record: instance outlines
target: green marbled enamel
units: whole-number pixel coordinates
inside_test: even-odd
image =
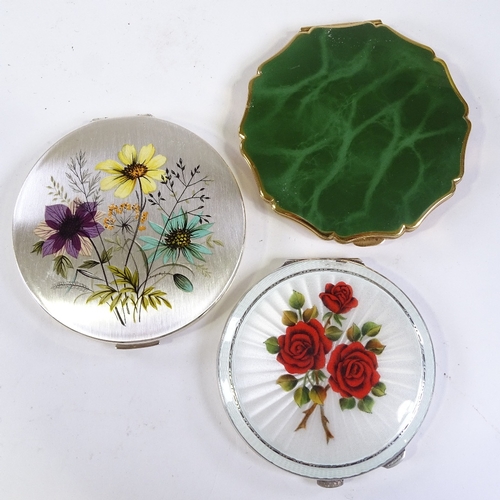
[[[300,216],[321,232],[335,232],[341,239],[369,232],[396,233],[403,225],[412,226],[439,200],[453,190],[454,182],[462,176],[463,150],[470,124],[465,118],[466,106],[454,89],[443,63],[434,59],[432,51],[402,38],[385,26],[366,23],[347,27],[317,28],[299,35],[284,50],[261,67],[261,74],[252,81],[247,111],[241,127],[243,151],[257,170],[264,190],[282,210]]]

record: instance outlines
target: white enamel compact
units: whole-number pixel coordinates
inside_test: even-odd
[[[405,448],[420,426],[430,404],[435,379],[435,364],[431,339],[421,316],[403,292],[387,279],[357,261],[317,259],[291,262],[264,278],[243,297],[228,320],[220,346],[219,361],[219,377],[221,394],[230,418],[244,439],[262,456],[276,465],[291,472],[316,479],[321,486],[338,486],[346,478],[364,473],[378,467],[395,465],[403,456]]]

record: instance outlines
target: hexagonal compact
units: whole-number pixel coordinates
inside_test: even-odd
[[[227,322],[220,346],[218,370],[221,395],[229,416],[239,433],[256,452],[273,464],[293,473],[314,479],[323,487],[341,486],[344,479],[359,475],[380,467],[392,467],[400,461],[408,444],[419,428],[429,407],[434,387],[435,365],[432,342],[422,317],[407,296],[389,280],[355,260],[318,259],[290,262],[263,279],[242,298]]]
[[[35,165],[24,184],[16,205],[13,226],[14,248],[21,274],[37,301],[54,318],[71,329],[97,339],[115,343],[122,348],[158,343],[158,339],[189,324],[204,314],[223,294],[231,282],[241,257],[245,231],[244,207],[239,189],[231,170],[218,153],[201,138],[179,126],[147,115],[123,118],[96,120],[66,136],[49,149]]]
[[[410,40],[379,21],[304,28],[282,50],[259,66],[257,74],[250,82],[247,106],[240,126],[241,150],[254,172],[262,196],[276,212],[303,224],[322,238],[364,246],[376,244],[387,238],[395,238],[418,227],[428,213],[451,196],[463,175],[465,148],[470,129],[467,105],[458,91],[446,65],[430,48]]]

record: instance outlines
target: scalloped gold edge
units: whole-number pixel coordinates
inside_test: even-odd
[[[465,150],[472,126],[468,118],[469,106],[458,90],[452,78],[447,65],[443,60],[437,57],[433,49],[425,45],[410,39],[379,20],[327,25],[321,25],[310,27],[303,27],[281,50],[258,66],[257,73],[248,83],[248,98],[244,114],[240,123],[239,132],[241,153],[251,168],[257,183],[261,197],[267,202],[276,213],[291,219],[306,227],[323,239],[336,241],[343,244],[352,243],[358,246],[369,246],[379,244],[385,240],[398,238],[406,232],[410,232],[418,228],[427,215],[454,194],[456,190],[456,186],[464,176]],[[265,190],[257,168],[245,151],[244,144],[246,137],[242,129],[248,113],[254,82],[262,73],[263,66],[283,53],[300,36],[310,34],[314,29],[337,28],[346,28],[364,24],[372,24],[376,27],[384,27],[390,30],[398,36],[408,42],[431,52],[434,61],[442,65],[453,90],[464,106],[464,113],[462,117],[468,126],[463,140],[460,158],[460,172],[458,177],[452,180],[452,185],[449,191],[435,202],[412,224],[404,224],[396,231],[377,231],[360,233],[346,237],[340,236],[334,231],[321,231],[305,219],[294,213],[279,207],[274,198]]]

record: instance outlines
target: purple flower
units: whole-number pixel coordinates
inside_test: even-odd
[[[97,237],[105,228],[96,221],[97,207],[97,203],[93,202],[85,202],[83,203],[72,203],[71,207],[61,204],[46,206],[45,213],[45,217],[46,237],[42,247],[42,254],[44,257],[48,255],[57,253],[62,250],[72,257],[77,258],[83,246],[83,253],[88,255],[88,239]]]

